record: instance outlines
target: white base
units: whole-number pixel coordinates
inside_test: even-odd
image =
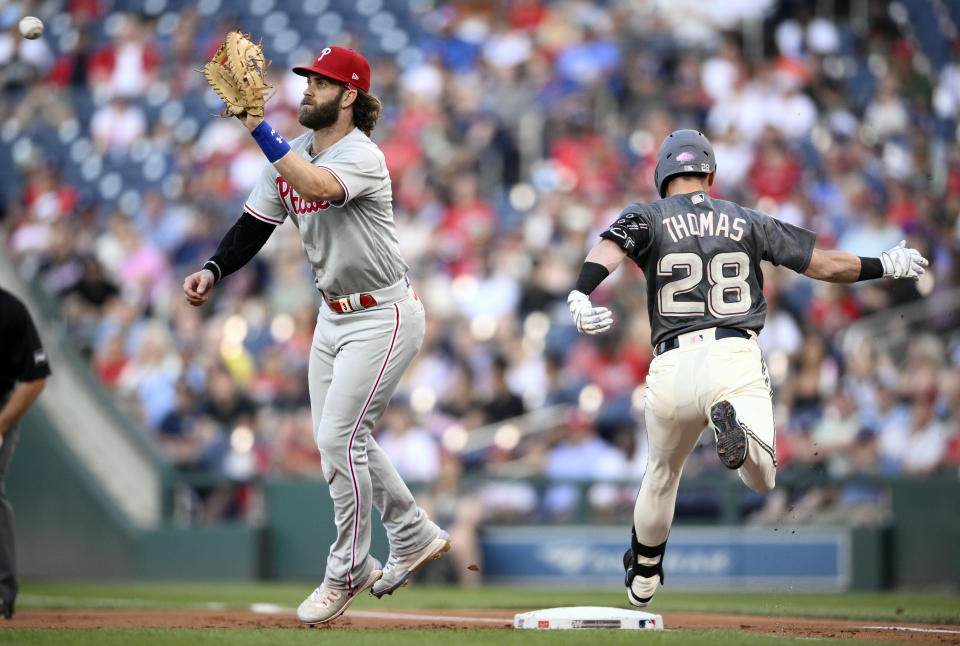
[[[514,629],[593,629],[597,628],[639,630],[663,630],[663,621],[660,615],[640,611],[609,607],[587,607],[567,607],[544,609],[518,614],[514,618]]]

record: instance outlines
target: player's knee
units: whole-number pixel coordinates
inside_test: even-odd
[[[775,489],[776,477],[776,465],[774,459],[770,454],[764,453],[761,465],[761,477],[760,488],[756,489],[759,493],[766,493]]]
[[[324,433],[321,427],[315,435],[315,439],[317,447],[322,456],[341,450],[345,450],[346,447],[342,446],[342,442],[338,441],[334,435],[329,433]]]
[[[326,430],[322,426],[318,428],[315,437],[316,444],[321,456],[322,464],[332,466],[348,460],[348,453],[351,449],[350,440],[350,436]],[[356,453],[357,446],[353,447]]]
[[[767,464],[761,465],[758,469],[755,465],[746,464],[741,468],[740,473],[742,479],[746,485],[756,492],[762,494],[768,493],[775,488],[776,473],[776,469],[772,462]]]
[[[316,427],[314,433],[317,446],[320,451],[347,451],[351,443],[351,438],[356,439],[356,434],[352,433],[353,430],[351,421],[334,418],[324,418]]]
[[[666,460],[658,460],[650,459],[648,463],[646,472],[644,476],[644,485],[649,487],[651,492],[657,495],[669,492],[676,488],[679,482],[682,470],[674,467]]]
[[[775,488],[775,472],[773,473],[763,473],[761,479],[751,488],[758,493],[763,494],[770,492]]]

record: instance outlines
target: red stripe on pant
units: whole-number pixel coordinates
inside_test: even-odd
[[[352,451],[353,442],[364,417],[375,394],[391,356],[399,330],[400,322],[400,315],[399,306],[394,304],[396,319],[395,328],[388,351],[375,382],[372,388],[351,435],[348,447],[348,458],[355,495],[353,539],[351,553],[351,564],[348,573],[348,589],[352,590],[352,571],[355,565],[356,545],[358,536],[359,514],[359,489],[355,472]]]

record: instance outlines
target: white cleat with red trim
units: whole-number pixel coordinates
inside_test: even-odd
[[[297,610],[297,615],[300,621],[306,624],[319,624],[329,622],[343,614],[352,601],[364,591],[370,588],[383,575],[378,562],[377,568],[370,573],[361,585],[352,591],[327,587],[325,583],[315,589],[299,606]]]
[[[446,531],[440,530],[439,534],[422,549],[409,555],[401,556],[395,556],[391,554],[383,570],[383,577],[375,582],[371,592],[375,597],[380,598],[386,594],[391,594],[398,588],[406,584],[412,575],[430,560],[440,558],[441,554],[450,549],[450,536]]]

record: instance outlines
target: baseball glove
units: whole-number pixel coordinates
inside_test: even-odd
[[[263,117],[265,102],[271,97],[266,97],[267,90],[274,87],[266,83],[265,76],[270,63],[265,60],[261,44],[253,42],[250,35],[237,30],[229,32],[212,59],[200,71],[225,104],[225,109],[219,113],[221,117],[249,115]]]

